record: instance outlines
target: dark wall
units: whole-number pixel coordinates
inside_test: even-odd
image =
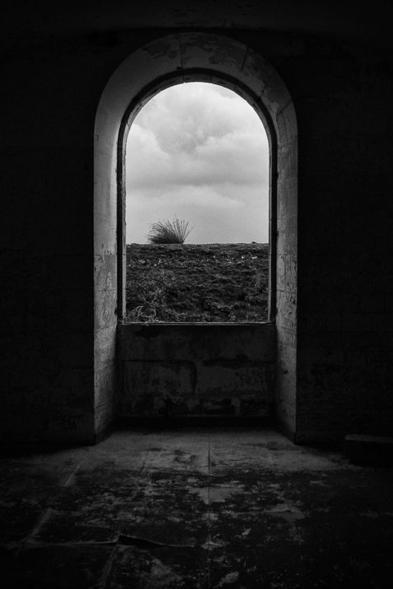
[[[298,320],[299,371],[297,421],[298,438],[334,437],[345,432],[391,433],[393,412],[392,393],[393,316],[391,298],[393,273],[391,264],[393,207],[391,198],[393,186],[390,158],[393,121],[390,103],[393,97],[393,64],[383,55],[377,56],[364,49],[315,43],[311,45],[301,64],[292,70],[292,90],[299,120],[299,311]]]
[[[133,323],[121,326],[119,333],[119,347],[121,382],[118,399],[117,413],[120,418],[173,418],[180,417],[185,418],[217,416],[224,418],[235,417],[248,419],[267,418],[271,421],[273,410],[275,347],[275,330],[273,324],[224,324],[165,324],[146,325]]]
[[[348,431],[389,432],[392,421],[392,375],[393,340],[392,208],[393,64],[389,51],[375,47],[374,42],[305,33],[226,29],[225,33],[261,53],[276,67],[293,97],[298,119],[299,141],[298,364],[297,439],[302,440],[339,436]],[[113,70],[133,50],[156,37],[164,36],[169,29],[152,28],[89,34],[79,30],[6,39],[2,58],[1,173],[3,211],[0,238],[3,298],[1,341],[2,389],[2,421],[6,439],[42,439],[76,441],[94,440],[93,365],[93,151],[94,117],[101,92]]]

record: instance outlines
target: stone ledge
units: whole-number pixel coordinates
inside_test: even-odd
[[[393,465],[393,437],[374,436],[370,435],[356,434],[346,435],[344,442],[344,452],[347,457],[353,464],[362,465],[384,465],[389,466]]]

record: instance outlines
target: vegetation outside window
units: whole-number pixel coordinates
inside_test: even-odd
[[[251,106],[234,92],[217,85],[193,82],[174,86],[159,93],[144,106],[132,123],[126,150],[126,220],[127,266],[126,296],[128,321],[155,322],[267,321],[268,300],[269,248],[269,149],[267,136],[261,120]]]

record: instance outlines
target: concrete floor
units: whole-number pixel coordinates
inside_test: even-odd
[[[75,589],[162,588],[282,588],[391,587],[393,568],[393,468],[354,467],[339,453],[297,447],[276,432],[240,429],[222,430],[185,429],[172,432],[117,432],[98,446],[2,459],[1,540],[1,586],[5,588]]]

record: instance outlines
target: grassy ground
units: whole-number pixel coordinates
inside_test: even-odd
[[[267,319],[268,283],[268,259],[269,249],[267,244],[249,244],[155,245],[127,244],[127,285],[126,292],[128,321],[262,321]]]

